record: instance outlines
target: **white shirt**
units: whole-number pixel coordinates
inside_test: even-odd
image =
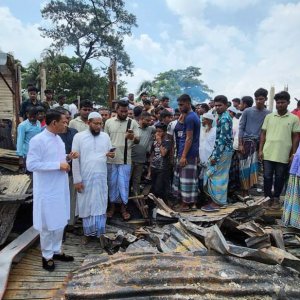
[[[233,129],[233,139],[234,137],[233,146],[234,150],[238,150],[239,142],[239,124],[241,119],[242,118],[238,119],[234,117],[232,120],[233,122],[232,131]]]
[[[71,114],[72,120],[74,118],[75,114],[79,113],[78,112],[78,109],[76,105],[73,103],[69,105],[69,110]]]
[[[29,145],[29,151],[27,157],[26,164],[29,171],[33,172],[33,225],[36,230],[41,231],[45,229],[50,231],[64,228],[67,224],[69,217],[69,212],[70,198],[68,173],[60,170],[60,163],[66,162],[65,145],[59,136],[49,132],[46,127],[42,132],[31,139]]]
[[[206,128],[203,126],[201,126],[200,134],[199,151],[200,162],[203,164],[207,165],[209,157],[210,157],[214,148],[216,137],[216,127],[213,127],[209,130],[211,131],[206,132]]]
[[[108,196],[107,175],[107,159],[106,155],[112,147],[108,134],[102,132],[97,136],[93,136],[89,129],[86,130],[75,135],[73,140],[72,151],[76,151],[80,155],[78,159],[73,160],[72,168],[74,184],[83,182],[84,188],[83,192],[77,194],[77,214],[82,218],[91,216],[102,215],[106,213]]]
[[[69,110],[69,105],[64,103],[62,106],[63,108],[67,110]],[[60,107],[61,105],[58,104],[60,103],[57,103],[53,105],[53,108]]]

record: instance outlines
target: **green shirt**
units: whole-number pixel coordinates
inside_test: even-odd
[[[120,120],[116,117],[112,117],[106,121],[104,130],[109,136],[111,140],[113,147],[116,147],[115,158],[112,159],[108,158],[107,162],[113,164],[124,164],[125,137],[127,126],[128,118],[125,120]],[[134,144],[132,140],[127,140],[127,164],[131,164],[131,154],[132,148]],[[135,137],[139,137],[139,132],[138,123],[134,120],[131,121],[130,129],[133,130]]]
[[[267,115],[262,126],[262,130],[266,131],[266,140],[263,149],[263,155],[265,160],[282,163],[288,163],[292,146],[292,133],[300,132],[300,128],[299,121],[298,117],[288,112],[284,115],[280,116],[277,112]]]

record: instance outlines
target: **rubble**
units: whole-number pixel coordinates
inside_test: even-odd
[[[107,252],[115,255],[111,256],[95,256],[87,258],[84,264],[75,274],[67,289],[67,299],[79,299],[83,298],[94,299],[101,296],[103,299],[124,298],[144,299],[147,295],[155,295],[154,299],[177,299],[175,294],[181,299],[189,299],[195,295],[212,295],[210,299],[226,299],[232,296],[238,299],[248,299],[247,296],[265,296],[286,299],[300,299],[300,286],[294,285],[292,280],[299,280],[300,272],[300,230],[281,227],[278,221],[265,223],[264,219],[265,209],[263,204],[270,200],[263,198],[245,203],[237,203],[215,213],[205,213],[200,210],[189,213],[179,213],[173,210],[162,201],[150,193],[148,198],[143,201],[153,201],[156,206],[152,213],[152,226],[140,226],[139,222],[125,222],[113,219],[108,226],[108,232],[105,236],[107,240]]]

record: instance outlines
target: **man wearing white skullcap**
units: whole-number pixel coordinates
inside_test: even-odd
[[[84,230],[83,244],[86,244],[92,236],[97,236],[100,240],[102,246],[103,236],[105,232],[107,201],[108,197],[107,174],[107,157],[114,158],[114,153],[110,149],[112,148],[109,136],[105,132],[101,132],[102,122],[101,115],[97,112],[91,112],[88,116],[88,129],[75,135],[73,142],[72,149],[80,154],[79,159],[73,160],[73,175],[75,188],[77,192],[77,207],[79,216],[83,221],[83,232]]]

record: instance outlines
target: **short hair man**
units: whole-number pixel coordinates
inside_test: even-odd
[[[265,108],[265,104],[267,100],[268,90],[261,88],[254,92],[256,106],[248,108],[244,110],[240,120],[239,127],[239,141],[240,163],[240,175],[242,194],[243,197],[249,198],[249,189],[258,182],[258,171],[259,167],[258,160],[258,154],[259,140],[262,127],[265,117],[271,112]],[[243,97],[242,102],[243,104],[248,102],[247,106],[252,103],[252,98]]]
[[[32,138],[36,135],[41,132],[41,125],[39,121],[37,120],[37,116],[38,112],[36,107],[29,107],[31,106],[27,107],[27,119],[18,125],[17,132],[17,148],[16,153],[19,157],[19,164],[21,168],[25,168],[26,170],[26,159],[29,147],[29,143]]]
[[[216,133],[216,142],[212,154],[209,159],[206,175],[204,180],[208,193],[211,199],[209,203],[201,208],[204,211],[209,212],[218,211],[223,206],[227,206],[227,191],[229,176],[229,172],[233,150],[232,125],[232,120],[227,110],[227,105],[228,101],[226,96],[222,95],[214,97],[214,103],[216,112],[218,115],[218,119]]]
[[[54,107],[52,106],[57,103],[56,102],[53,97],[54,97],[54,94],[52,89],[45,89],[44,92],[45,97],[45,101],[42,101],[42,104],[46,111]]]
[[[292,160],[293,156],[296,152],[299,142],[299,134],[300,130],[299,119],[288,111],[288,106],[290,103],[290,96],[288,92],[284,91],[276,94],[274,98],[276,102],[276,112],[268,114],[265,118],[262,126],[259,149],[259,158],[263,161],[264,171],[264,191],[265,197],[269,197],[272,199],[271,206],[276,209],[280,207],[280,195],[284,186],[289,164]],[[274,183],[274,194],[272,194],[272,189]],[[275,174],[275,182],[273,180]]]
[[[238,110],[239,110],[239,106],[241,102],[240,98],[235,98],[233,99],[232,100],[232,106],[236,108]]]
[[[188,94],[183,94],[177,100],[179,107],[181,113],[185,114],[183,132],[179,142],[179,148],[177,154],[177,163],[176,163],[173,181],[173,191],[178,200],[181,201],[181,211],[188,211],[196,208],[196,203],[198,196],[198,184],[197,163],[199,155],[200,120],[196,113],[192,111],[191,102],[191,98]]]
[[[140,194],[140,184],[142,176],[144,166],[147,160],[147,156],[150,152],[151,147],[153,139],[153,136],[155,132],[155,127],[150,126],[151,122],[151,114],[147,112],[143,112],[140,117],[138,124],[139,133],[140,141],[138,144],[134,144],[132,148],[132,174],[131,178],[132,182],[132,187],[133,195],[136,196]]]
[[[99,112],[102,118],[103,125],[103,129],[104,127],[106,122],[110,117],[110,113],[109,109],[103,107],[99,109]]]
[[[173,114],[169,111],[166,109],[162,109],[164,110],[160,111],[160,119],[161,123],[163,123],[168,126],[169,124],[173,119]]]
[[[79,217],[82,218],[83,224],[84,238],[83,243],[86,244],[91,236],[101,237],[100,243],[103,247],[101,234],[105,234],[106,214],[108,194],[107,179],[107,157],[113,158],[115,154],[110,151],[112,147],[110,139],[107,133],[101,132],[102,122],[101,115],[97,112],[91,112],[88,117],[88,121],[89,129],[76,134],[73,141],[72,152],[79,152],[79,158],[73,161],[73,173],[74,185],[77,192],[77,200]]]
[[[33,227],[40,232],[40,240],[42,255],[42,264],[43,268],[52,272],[55,268],[54,260],[69,261],[73,261],[74,258],[61,252],[62,240],[65,227],[69,218],[69,206],[70,198],[68,178],[67,172],[71,169],[66,161],[78,157],[78,153],[73,153],[67,156],[65,152],[65,146],[58,134],[64,132],[67,125],[67,121],[64,114],[55,110],[49,110],[46,115],[46,122],[47,126],[43,132],[31,139],[27,159],[27,166],[29,171],[33,172]]]
[[[128,102],[124,101],[119,101],[116,106],[117,116],[109,119],[106,122],[104,130],[109,136],[114,147],[116,147],[116,154],[114,159],[108,159],[108,176],[109,196],[111,204],[110,209],[107,214],[109,218],[113,216],[115,212],[115,204],[121,202],[121,210],[123,219],[127,221],[131,217],[127,210],[127,206],[129,193],[129,185],[131,170],[131,154],[133,145],[139,143],[139,131],[137,122],[128,118]]]
[[[62,107],[67,110],[69,110],[69,105],[65,103],[66,101],[66,96],[64,95],[59,95],[58,98],[58,103],[54,104],[53,107],[53,108]]]
[[[29,107],[36,107],[41,105],[41,102],[37,100],[37,96],[38,92],[37,88],[33,86],[29,86],[28,89],[28,91],[29,99],[23,102],[22,103],[19,115],[19,122],[21,123],[22,121],[27,119],[26,112],[27,112]]]
[[[75,129],[79,132],[83,131],[89,128],[88,123],[88,117],[89,113],[93,111],[93,105],[91,101],[87,100],[80,102],[80,105],[79,116],[74,119],[70,121],[69,126],[70,127]]]

